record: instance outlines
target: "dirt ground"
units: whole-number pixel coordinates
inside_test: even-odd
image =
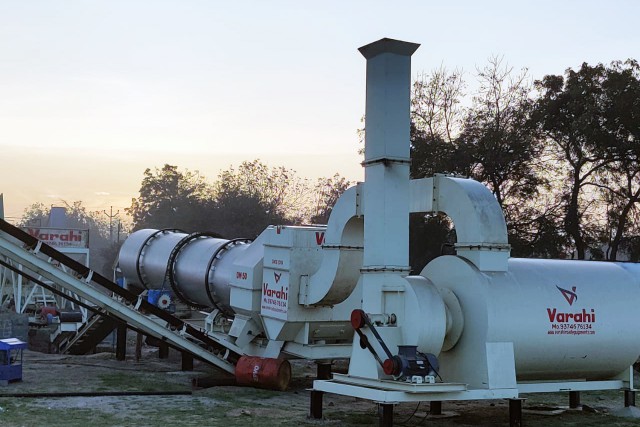
[[[133,357],[134,352],[129,350],[126,362],[117,361],[111,352],[85,356],[52,355],[26,351],[22,381],[0,388],[0,426],[164,426],[168,425],[191,426],[349,426],[378,425],[377,408],[374,402],[335,395],[324,395],[324,420],[308,420],[309,392],[315,373],[315,364],[296,360],[293,364],[294,377],[290,391],[278,392],[231,386],[220,386],[198,389],[192,389],[192,379],[223,379],[219,371],[196,360],[193,372],[181,372],[179,355],[172,351],[169,359],[159,360],[156,347],[144,347],[142,360],[136,361]],[[568,394],[539,394],[526,396],[524,423],[528,426],[638,426],[640,420],[615,416],[616,411],[624,411],[622,392],[591,392],[582,394],[583,410],[567,410]],[[443,402],[443,417],[427,416],[429,403],[397,405],[394,412],[396,426],[508,426],[508,401],[497,401]],[[135,394],[125,396],[37,397],[15,397],[16,394],[53,393],[107,393],[124,391]],[[549,413],[551,408],[559,408],[559,415],[540,415],[534,411]],[[142,393],[164,392],[170,395],[135,395],[136,391]]]

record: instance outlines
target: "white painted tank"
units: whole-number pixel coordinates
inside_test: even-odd
[[[480,272],[470,261],[454,256],[442,256],[427,265],[421,274],[432,281],[438,289],[450,289],[458,297],[464,318],[464,329],[460,338],[453,348],[440,354],[442,376],[448,381],[468,382],[486,356],[486,343],[513,342],[517,380],[592,380],[607,379],[619,374],[635,362],[640,352],[640,330],[637,326],[640,319],[640,266],[633,264],[559,260],[509,259],[507,272]]]
[[[232,266],[234,261],[248,247],[246,239],[227,240],[203,233],[186,234],[181,232],[144,229],[136,232],[129,236],[121,248],[119,255],[120,268],[128,282],[150,289],[171,289],[184,301],[196,306],[221,308],[226,311],[231,311],[229,304],[229,285],[235,271]]]

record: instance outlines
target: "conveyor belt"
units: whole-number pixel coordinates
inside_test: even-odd
[[[219,340],[192,326],[184,321],[149,303],[143,298],[119,286],[108,279],[0,218],[0,230],[13,238],[12,239],[0,233],[0,253],[17,263],[90,301],[110,315],[145,333],[160,339],[168,344],[231,373],[235,372],[235,364],[242,355],[241,351],[232,344]],[[93,287],[90,283],[100,286],[120,297],[119,301],[108,296]],[[76,274],[70,274],[51,264],[49,260],[55,260]],[[167,327],[149,318],[144,313],[153,315],[160,319]],[[39,254],[45,255],[48,260],[43,259]]]

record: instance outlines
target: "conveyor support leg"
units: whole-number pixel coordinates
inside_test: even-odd
[[[169,347],[167,343],[163,341],[159,343],[159,358],[162,359],[168,359],[169,355]]]
[[[124,361],[126,358],[126,350],[127,342],[126,344],[127,332],[127,328],[126,324],[122,323],[118,323],[117,327],[116,348],[116,359],[119,361]]]
[[[311,390],[310,399],[310,418],[317,419],[322,419],[323,393],[322,391]]]
[[[182,352],[181,366],[181,370],[184,371],[193,371],[194,365],[194,360],[193,355],[187,352]]]

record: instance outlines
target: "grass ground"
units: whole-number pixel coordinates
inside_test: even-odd
[[[324,395],[324,420],[307,419],[309,400],[307,388],[311,386],[315,369],[312,364],[294,363],[295,380],[292,389],[286,392],[278,392],[231,386],[194,390],[191,395],[147,396],[122,396],[43,398],[7,397],[11,393],[136,391],[143,392],[183,392],[191,390],[191,381],[194,376],[209,376],[217,374],[210,367],[196,363],[196,370],[191,373],[179,372],[179,360],[159,360],[151,353],[141,362],[130,360],[118,362],[109,354],[90,356],[70,356],[48,355],[30,352],[26,356],[23,381],[0,389],[0,411],[0,426],[64,426],[68,427],[107,426],[221,426],[225,427],[270,426],[357,426],[378,425],[377,406],[370,401],[334,395]],[[568,403],[568,394],[538,394],[525,396],[525,425],[530,426],[577,426],[592,427],[605,425],[627,427],[640,425],[640,420],[615,417],[614,412],[623,408],[622,392],[584,392],[581,397],[585,410],[567,410],[558,415],[543,415],[527,413],[526,408],[541,408],[566,407]],[[415,426],[508,426],[508,402],[500,400],[494,401],[444,402],[442,407],[447,417],[426,417],[429,403],[397,405],[394,412],[396,425]]]

